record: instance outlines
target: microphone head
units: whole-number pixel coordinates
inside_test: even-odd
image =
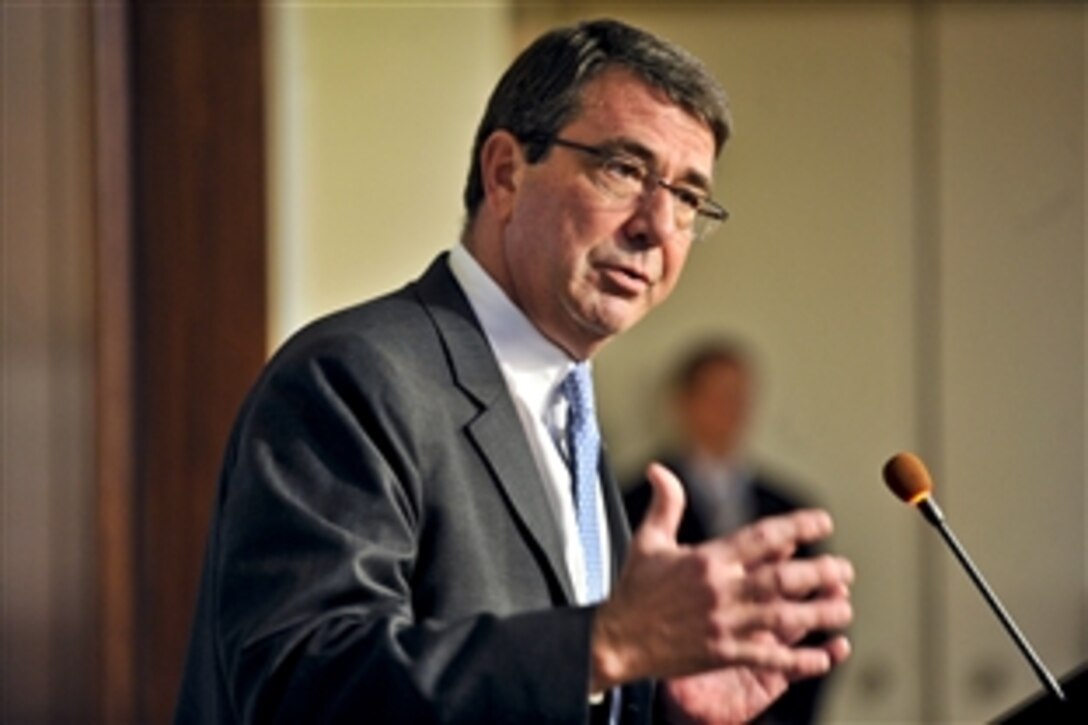
[[[915,505],[930,497],[932,489],[932,481],[929,473],[925,465],[920,458],[910,452],[901,452],[889,459],[883,469],[883,478],[889,489],[900,499],[908,504]]]

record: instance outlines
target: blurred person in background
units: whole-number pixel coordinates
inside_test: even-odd
[[[679,543],[694,544],[729,535],[753,521],[798,510],[809,506],[795,486],[772,474],[754,460],[748,446],[758,395],[758,377],[754,357],[747,347],[735,340],[718,338],[694,346],[679,362],[670,382],[670,399],[680,439],[657,459],[677,475],[688,499],[678,532]],[[797,683],[757,720],[761,723],[809,723],[816,720],[824,679],[816,678]],[[625,501],[633,528],[638,526],[644,517],[653,493],[649,482],[642,478],[626,489]],[[814,546],[804,545],[797,550],[800,557],[812,557],[816,552]]]

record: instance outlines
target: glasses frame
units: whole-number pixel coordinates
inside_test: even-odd
[[[605,146],[589,145],[556,136],[549,139],[545,143],[574,150],[594,157],[602,166],[613,159],[626,156],[636,159],[644,166],[646,173],[643,183],[643,191],[637,198],[646,200],[655,189],[663,188],[674,197],[674,203],[685,204],[679,195],[692,193],[689,189],[677,186],[666,180],[642,159],[630,153],[618,152]],[[694,242],[704,238],[729,218],[729,211],[722,205],[708,196],[699,198],[698,204],[694,209],[695,217],[689,229]]]

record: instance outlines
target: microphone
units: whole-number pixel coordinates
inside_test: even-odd
[[[1023,655],[1042,684],[1058,700],[1063,702],[1067,699],[1061,687],[1036,654],[946,523],[943,513],[932,496],[932,480],[924,463],[912,453],[902,452],[889,459],[883,469],[883,478],[890,490],[904,502],[917,507],[927,521],[937,529]]]

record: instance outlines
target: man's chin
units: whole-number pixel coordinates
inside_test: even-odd
[[[644,306],[627,301],[617,302],[613,301],[597,311],[597,313],[591,320],[589,327],[598,336],[604,338],[610,338],[627,331],[639,323],[648,311]]]
[[[567,308],[569,319],[575,324],[580,341],[579,349],[594,351],[616,336],[635,326],[646,314],[649,310],[644,300],[635,300],[601,293],[589,307]]]

